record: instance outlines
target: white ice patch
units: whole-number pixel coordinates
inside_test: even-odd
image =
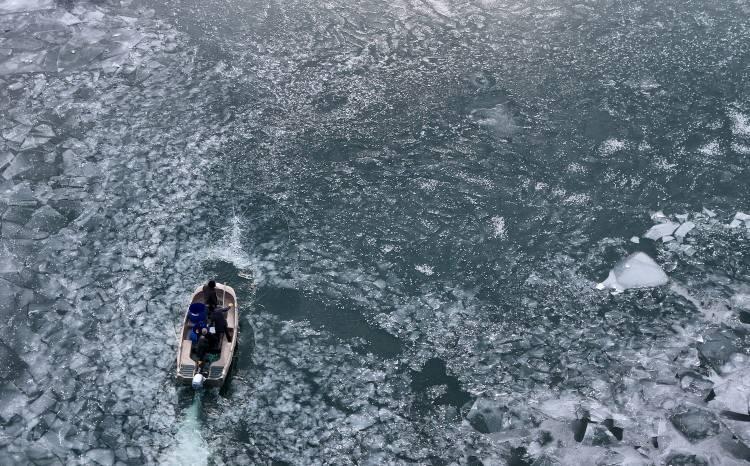
[[[650,217],[653,221],[658,222],[665,222],[669,221],[665,214],[661,211],[657,211],[657,212],[652,213]]]
[[[642,252],[637,252],[629,256],[614,267],[605,281],[597,285],[597,289],[611,288],[617,291],[622,291],[633,288],[643,288],[660,286],[668,283],[668,277],[658,264],[646,254]]]
[[[717,214],[713,211],[704,207],[702,210],[702,213],[706,215],[710,218],[712,218],[716,216]]]
[[[750,229],[750,215],[746,214],[742,212],[737,212],[734,217],[732,221],[728,224],[728,228],[736,228],[741,227],[743,224]]]
[[[650,78],[649,78],[642,80],[640,83],[640,87],[643,92],[648,93],[657,89],[661,87],[659,83],[654,80]]]
[[[623,150],[626,146],[625,141],[617,139],[611,138],[603,142],[600,148],[601,154],[606,156],[611,155],[619,151]]]
[[[731,144],[731,149],[735,152],[739,154],[746,155],[750,155],[750,146],[744,144],[740,144],[735,142]]]
[[[54,0],[0,0],[0,12],[5,13],[11,13],[26,12],[47,9],[51,9],[55,7],[55,3]]]
[[[712,141],[697,149],[701,154],[709,156],[716,156],[721,153],[720,148],[718,141]]]
[[[510,137],[517,129],[511,112],[501,103],[496,106],[488,109],[486,108],[473,110],[470,115],[479,125],[486,128],[495,136],[502,139]]]
[[[732,132],[735,136],[746,137],[750,137],[750,118],[747,116],[735,110],[731,110],[728,114],[732,121]]]
[[[728,228],[737,228],[742,225],[742,222],[738,220],[734,219],[728,224]]]
[[[426,264],[422,264],[420,265],[415,266],[415,270],[416,270],[428,276],[430,276],[434,274],[434,268]]]
[[[583,193],[574,194],[569,196],[563,200],[564,203],[570,205],[584,205],[588,204],[591,200],[589,195]]]
[[[425,3],[427,3],[438,13],[444,16],[448,17],[452,16],[451,8],[449,4],[445,2],[437,0],[429,0]]]
[[[684,238],[690,231],[694,229],[696,225],[692,222],[690,221],[686,221],[680,225],[674,233],[674,236],[678,238]]]
[[[714,383],[715,399],[710,402],[711,406],[732,411],[737,413],[746,414],[750,411],[750,361],[746,355],[737,353],[733,355],[727,363],[721,368],[721,375],[717,374],[711,374],[710,378]]]
[[[493,227],[493,237],[498,238],[505,238],[507,233],[506,230],[505,219],[500,216],[495,216],[491,218],[491,222]]]
[[[672,235],[679,226],[677,223],[669,222],[658,224],[650,228],[643,236],[644,237],[655,241],[665,236]]]
[[[731,299],[732,306],[739,308],[739,309],[750,310],[750,294],[744,294],[740,293],[733,296]]]

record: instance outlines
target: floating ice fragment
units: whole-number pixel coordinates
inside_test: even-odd
[[[58,20],[61,23],[67,26],[76,25],[74,24],[78,24],[82,21],[79,18],[69,12],[65,11],[62,16],[59,17]]]
[[[28,156],[24,154],[19,154],[10,164],[3,173],[3,178],[9,180],[20,174],[25,172],[32,168],[32,164],[28,158]]]
[[[750,136],[750,118],[735,110],[729,111],[729,115],[732,120],[732,133],[736,136],[745,137]]]
[[[644,237],[655,241],[665,236],[672,235],[678,227],[679,225],[670,221],[665,223],[657,224],[650,228],[643,236]]]
[[[365,414],[354,414],[349,417],[349,423],[354,431],[361,431],[366,429],[370,427],[375,424],[376,420],[372,416]]]
[[[0,12],[5,13],[9,13],[28,12],[38,10],[55,8],[55,4],[54,0],[0,0]]]
[[[737,413],[745,414],[750,413],[750,374],[746,363],[736,371],[724,377],[714,376],[714,378],[717,383],[714,388],[715,392],[715,397],[711,402],[711,406],[717,407]]]
[[[747,222],[749,219],[750,221],[750,215],[746,214],[742,212],[737,212],[734,217],[734,220],[738,220],[740,221]]]
[[[737,307],[741,309],[750,310],[750,294],[741,294],[743,293],[734,295],[731,299],[732,306]]]
[[[739,220],[735,219],[734,219],[726,226],[729,228],[736,228],[742,225],[743,222]]]
[[[113,451],[108,449],[92,449],[85,454],[85,458],[90,462],[94,464],[105,466],[110,466],[114,464],[115,456]]]
[[[729,329],[718,329],[704,336],[704,342],[698,345],[698,349],[701,355],[714,369],[717,373],[721,373],[723,367],[732,357],[738,350],[735,341],[736,335]]]
[[[40,136],[50,138],[55,136],[55,134],[53,130],[50,125],[46,124],[42,124],[34,128],[34,133],[38,136]]]
[[[48,142],[50,138],[43,137],[37,136],[27,136],[24,141],[20,149],[25,150],[35,148],[40,146]]]
[[[684,223],[688,218],[688,214],[678,214],[674,216],[676,217],[679,222]]]
[[[720,154],[720,147],[718,141],[711,141],[698,149],[698,151],[704,155],[711,156],[715,156]]]
[[[710,218],[712,218],[716,216],[717,215],[715,212],[704,207],[702,211],[706,215]]]
[[[652,260],[649,256],[642,252],[637,252],[629,256],[617,264],[609,274],[606,280],[595,287],[599,289],[611,288],[617,291],[622,291],[627,289],[652,287],[664,285],[668,282],[668,277],[658,264]]]
[[[678,238],[684,238],[691,230],[695,228],[695,224],[694,223],[690,221],[686,221],[686,222],[679,226],[675,232],[674,231],[674,236]]]
[[[613,138],[610,138],[603,142],[600,148],[601,153],[606,156],[614,154],[614,153],[624,149],[626,145],[625,141]]]
[[[0,405],[0,419],[4,422],[9,422],[14,416],[23,412],[28,401],[27,397],[12,384],[0,385],[0,395],[3,401]]]
[[[733,142],[730,147],[735,152],[739,154],[746,155],[750,154],[750,146],[744,144],[740,144],[736,142]]]
[[[632,243],[639,244],[640,241],[638,237],[636,236],[634,236],[630,238],[630,240]]]
[[[426,264],[416,265],[415,268],[416,270],[428,276],[430,276],[434,274],[434,268]]]
[[[663,243],[666,243],[674,240],[675,238],[674,236],[668,235],[667,236],[663,236],[661,239]]]
[[[469,412],[467,418],[472,427],[479,432],[484,433],[489,433],[501,431],[504,426],[503,421],[507,408],[497,401],[480,398],[475,401]]]
[[[696,442],[719,433],[720,425],[715,416],[710,412],[698,408],[683,406],[678,409],[670,418],[670,420],[676,429],[682,433],[690,442]]]
[[[20,124],[2,132],[2,137],[5,139],[13,142],[22,143],[31,129],[31,127],[27,125]]]
[[[15,155],[11,152],[2,152],[4,153],[0,153],[0,170],[4,169],[8,163],[9,163],[13,160],[14,156]]]
[[[655,222],[667,222],[668,220],[666,216],[663,212],[664,211],[658,211],[654,213],[649,217]]]
[[[493,237],[498,238],[504,238],[506,235],[506,230],[505,221],[503,217],[499,216],[493,216],[491,220],[493,228]]]
[[[512,113],[502,104],[499,104],[492,108],[486,108],[476,109],[471,111],[471,117],[481,126],[486,128],[495,136],[502,139],[511,137],[517,131],[517,126],[515,125]]]

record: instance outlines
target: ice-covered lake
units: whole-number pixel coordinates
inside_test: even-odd
[[[272,464],[593,465],[627,464],[740,465],[750,459],[750,57],[750,5],[746,1],[330,0],[121,0],[0,0],[0,464]],[[196,394],[174,384],[175,331],[192,289],[210,277],[236,288],[242,317],[236,370],[225,389]]]

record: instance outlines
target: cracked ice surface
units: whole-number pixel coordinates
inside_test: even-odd
[[[173,438],[170,431],[176,412],[165,407],[164,398],[175,392],[166,382],[172,358],[174,306],[184,303],[185,284],[194,285],[191,240],[206,232],[206,226],[192,221],[201,205],[200,193],[207,180],[196,175],[204,168],[199,157],[215,146],[216,128],[197,129],[195,109],[207,104],[207,92],[197,92],[191,77],[191,53],[172,30],[146,18],[130,17],[128,12],[106,11],[84,4],[67,11],[53,8],[25,16],[0,16],[6,35],[2,45],[14,50],[2,63],[2,151],[6,155],[0,188],[2,220],[2,289],[4,298],[0,312],[10,322],[3,339],[3,432],[0,456],[2,464],[37,462],[71,464],[80,460],[110,465],[117,461],[153,462]],[[127,377],[134,372],[149,373],[155,377]],[[192,191],[180,189],[184,180],[190,180]],[[175,206],[167,212],[160,208],[164,203]],[[150,115],[161,115],[157,124]]]
[[[743,5],[674,2],[669,10],[649,2],[585,4],[399,2],[267,3],[249,10],[246,2],[166,2],[164,7],[111,1],[48,7],[46,2],[27,2],[24,13],[3,10],[0,50],[0,208],[1,216],[0,313],[8,324],[0,349],[0,463],[146,463],[212,460],[218,464],[327,463],[537,464],[675,462],[739,464],[750,442],[743,410],[747,383],[747,228],[725,228],[748,197],[744,155],[727,149],[746,142],[742,59],[746,51]],[[208,275],[232,282],[245,311],[236,374],[225,392],[205,394],[200,410],[172,383],[174,327],[189,290]],[[647,253],[669,275],[670,285],[614,295],[598,293],[590,286],[622,258]],[[626,240],[649,229],[652,203],[668,213],[653,221],[669,225],[669,243]],[[709,157],[701,148],[717,142]]]

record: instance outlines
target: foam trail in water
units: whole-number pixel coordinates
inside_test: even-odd
[[[251,269],[253,264],[252,260],[243,249],[241,240],[242,236],[242,220],[238,215],[234,215],[231,220],[229,234],[225,236],[217,245],[209,250],[204,256],[204,258],[216,259],[230,263],[241,270]]]
[[[200,416],[202,401],[202,393],[195,393],[193,402],[179,426],[176,436],[176,441],[173,450],[169,451],[159,463],[164,465],[175,466],[201,466],[206,465],[210,453],[208,447],[207,443],[201,434],[200,425]]]

